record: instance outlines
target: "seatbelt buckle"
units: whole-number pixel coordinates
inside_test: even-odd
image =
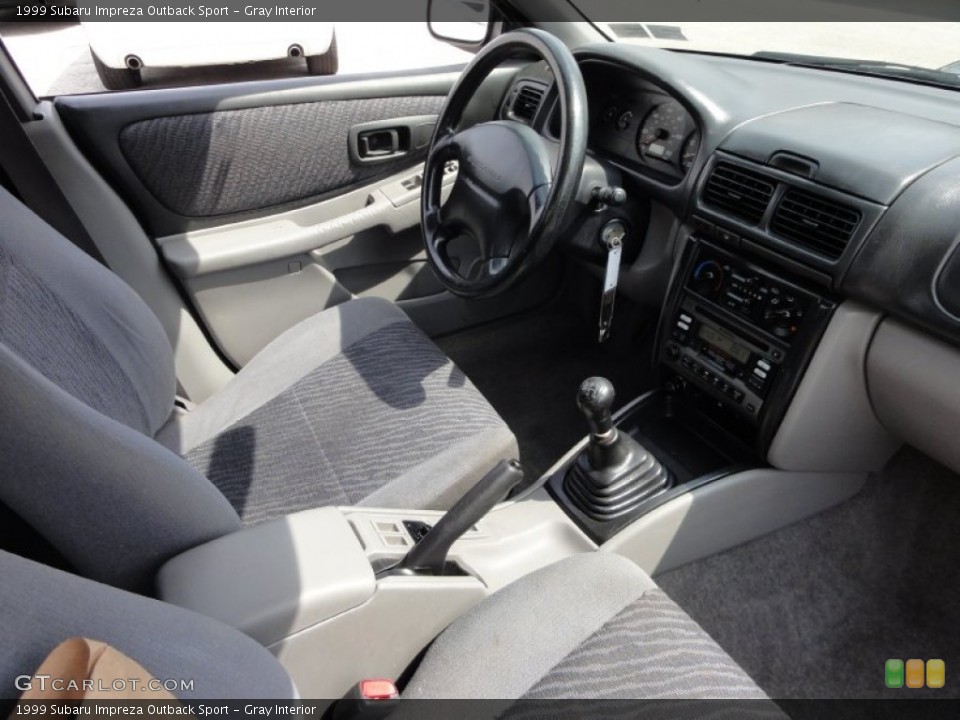
[[[335,704],[332,715],[332,720],[380,720],[394,711],[399,705],[400,700],[398,691],[395,684],[391,679],[363,679],[355,685]]]

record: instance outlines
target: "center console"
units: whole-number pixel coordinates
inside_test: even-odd
[[[332,700],[341,697],[360,680],[373,677],[400,678],[412,661],[445,627],[491,593],[527,574],[566,557],[597,549],[540,489],[518,503],[506,503],[470,525],[450,548],[444,574],[389,572],[424,542],[425,530],[439,527],[447,512],[357,507],[311,509],[256,525],[197,546],[167,561],[157,576],[157,595],[163,600],[219,620],[246,633],[272,651],[285,666],[303,697]]]
[[[692,490],[749,469],[766,467],[768,450],[836,307],[824,290],[773,262],[761,260],[739,248],[737,235],[723,228],[700,220],[688,238],[661,317],[656,349],[659,388],[628,405],[616,419],[615,435],[633,458],[650,458],[640,475],[625,464],[598,462],[606,439],[605,426],[597,427],[590,408],[586,413],[591,432],[589,441],[574,458],[550,477],[546,486],[561,507],[592,540],[603,545],[655,509]]]
[[[711,241],[705,231],[692,237],[662,321],[659,354],[668,387],[711,416],[726,424],[734,433],[763,452],[779,422],[834,309],[834,303],[815,290],[796,281],[783,272],[741,257]]]

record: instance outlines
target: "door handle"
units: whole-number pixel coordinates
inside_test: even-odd
[[[394,160],[411,153],[423,150],[429,145],[437,120],[437,115],[427,115],[396,118],[358,124],[350,128],[348,140],[351,160],[358,164],[369,164]]]
[[[358,152],[360,159],[374,158],[397,155],[400,150],[400,131],[396,129],[386,129],[382,130],[371,130],[358,133]]]

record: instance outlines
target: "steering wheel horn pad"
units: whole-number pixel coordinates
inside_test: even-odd
[[[457,160],[459,168],[458,178],[449,198],[435,217],[439,231],[429,235],[433,242],[443,244],[455,235],[467,235],[475,241],[481,252],[486,270],[492,276],[506,268],[519,239],[530,232],[541,214],[546,194],[552,183],[550,154],[542,138],[529,127],[511,122],[496,121],[482,124],[448,136],[437,145],[436,153],[442,154],[444,161]]]
[[[587,146],[586,94],[576,61],[559,39],[540,30],[524,29],[500,36],[478,53],[452,90],[441,113],[425,166],[421,205],[421,224],[427,257],[440,282],[455,295],[471,298],[491,296],[508,288],[548,252],[562,228],[563,218],[579,185]],[[559,145],[543,138],[536,130],[518,121],[496,120],[458,130],[464,109],[488,74],[505,60],[532,52],[541,55],[553,72],[563,120]],[[471,262],[465,274],[448,250],[453,240],[468,238],[479,254],[479,261]],[[441,203],[444,169],[451,160],[458,161],[458,174],[447,200]]]

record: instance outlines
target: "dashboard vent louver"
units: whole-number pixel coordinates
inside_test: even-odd
[[[713,170],[704,187],[702,199],[705,205],[757,225],[762,218],[774,194],[775,182],[762,175],[728,163],[719,163]]]
[[[528,124],[532,122],[543,99],[546,90],[541,86],[530,84],[524,84],[520,88],[514,100],[511,108],[511,112],[514,118]]]
[[[842,256],[862,217],[859,211],[808,192],[792,189],[783,194],[772,217],[771,230],[776,234],[820,255],[836,260]]]

